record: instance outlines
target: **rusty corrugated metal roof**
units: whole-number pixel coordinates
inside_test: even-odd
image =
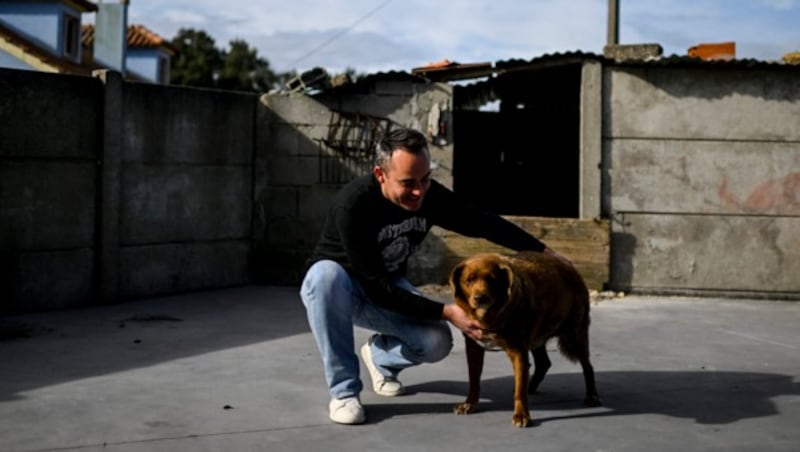
[[[411,74],[422,76],[434,81],[455,80],[477,78],[487,76],[493,74],[494,70],[491,62],[462,64],[445,59],[430,64],[412,69]]]

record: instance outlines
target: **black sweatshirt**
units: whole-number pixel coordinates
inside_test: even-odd
[[[378,181],[370,174],[356,179],[345,186],[334,196],[318,242],[309,261],[309,265],[324,259],[336,261],[346,269],[350,275],[360,282],[370,300],[377,305],[414,318],[437,320],[442,318],[443,305],[395,286],[391,280],[405,276],[408,258],[417,248],[433,225],[470,237],[480,237],[516,251],[528,250],[543,251],[544,244],[519,227],[497,215],[483,211],[462,200],[447,188],[433,180],[418,212],[407,211],[387,200],[382,194]]]

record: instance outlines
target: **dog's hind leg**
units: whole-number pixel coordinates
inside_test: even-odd
[[[532,394],[536,392],[540,384],[551,366],[551,362],[546,349],[546,344],[544,344],[532,350],[532,354],[534,362],[534,373],[530,381],[528,388],[528,392]]]
[[[586,390],[586,396],[584,400],[584,405],[593,407],[603,405],[599,397],[596,386],[593,367],[590,361],[587,352],[586,356],[580,359],[580,363],[582,367]]]
[[[593,367],[590,360],[588,329],[588,318],[586,318],[582,324],[576,329],[568,330],[567,334],[565,334],[559,337],[559,345],[561,350],[564,355],[573,361],[578,361],[581,365],[585,383],[586,395],[584,402],[584,406],[600,406],[601,402],[597,390]]]

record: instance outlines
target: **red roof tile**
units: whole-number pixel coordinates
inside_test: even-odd
[[[173,54],[176,50],[170,42],[159,35],[151,31],[144,26],[139,24],[128,25],[126,38],[128,46],[132,48],[164,48]],[[95,30],[93,24],[86,24],[82,26],[82,42],[84,46],[92,48],[95,36]]]

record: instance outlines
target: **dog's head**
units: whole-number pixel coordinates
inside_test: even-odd
[[[509,259],[501,255],[492,253],[474,255],[460,263],[451,271],[449,282],[456,303],[478,320],[487,325],[491,325],[499,314],[501,309],[509,299],[514,282],[514,273]]]

